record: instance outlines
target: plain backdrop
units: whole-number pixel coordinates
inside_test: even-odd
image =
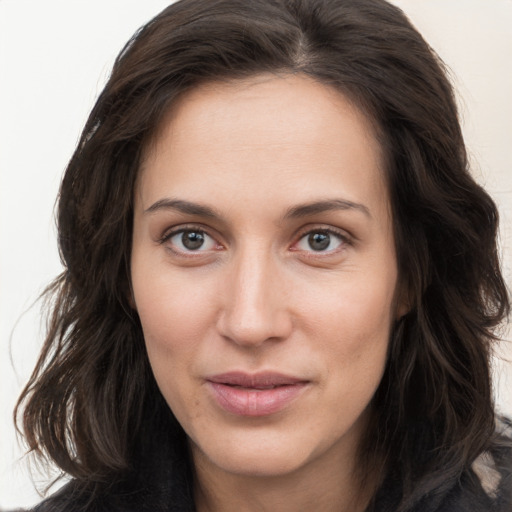
[[[60,272],[52,213],[61,175],[74,148],[87,115],[108,76],[114,58],[135,30],[170,3],[164,0],[0,0],[0,413],[0,508],[28,507],[40,500],[32,482],[43,488],[45,481],[40,473],[30,471],[16,438],[11,416],[14,403],[36,360],[42,339],[38,305],[33,303],[47,283]],[[476,179],[485,186],[498,203],[502,219],[501,241],[504,266],[509,286],[512,280],[512,0],[393,0],[403,9],[451,69],[454,83],[458,91],[464,130]],[[496,398],[499,409],[512,415],[512,364],[498,361],[495,365]],[[512,347],[503,345],[502,353],[512,359]]]

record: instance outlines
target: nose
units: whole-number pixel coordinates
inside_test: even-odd
[[[256,347],[270,341],[278,341],[286,339],[290,335],[293,326],[292,317],[288,302],[288,288],[281,274],[278,263],[274,261],[271,254],[253,251],[247,251],[233,261],[222,292],[224,294],[223,307],[218,319],[218,331],[223,337],[240,346],[251,347]]]

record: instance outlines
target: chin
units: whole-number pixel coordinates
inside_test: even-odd
[[[265,478],[286,476],[298,470],[305,465],[307,459],[302,458],[300,454],[268,452],[262,453],[259,451],[255,452],[241,452],[237,451],[228,455],[211,460],[215,465],[223,469],[225,472],[241,476]]]
[[[234,435],[225,440],[210,438],[208,443],[199,446],[192,441],[191,446],[194,459],[216,467],[227,473],[250,477],[275,477],[287,475],[306,465],[312,455],[312,451],[307,449],[304,442],[297,444],[290,433],[283,439],[268,432],[259,431],[248,436]]]

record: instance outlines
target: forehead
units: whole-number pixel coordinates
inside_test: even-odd
[[[337,124],[340,115],[351,118],[362,128],[361,133],[376,150],[380,152],[374,124],[347,96],[334,88],[302,74],[262,74],[245,79],[211,82],[207,82],[181,94],[161,120],[145,152],[146,158],[155,150],[155,146],[172,133],[175,143],[194,144],[191,135],[195,132],[205,141],[240,147],[252,139],[271,144],[282,142],[324,145],[332,142],[321,129],[327,123]],[[240,137],[225,139],[224,129],[228,121],[237,131],[243,123],[251,131],[249,140],[245,131],[238,131]],[[333,139],[340,134],[331,131]],[[301,123],[293,123],[299,119]]]
[[[384,187],[381,150],[371,121],[340,92],[305,76],[297,75],[261,75],[250,79],[204,84],[182,95],[167,112],[144,156],[138,187],[143,196],[153,196],[162,188],[186,189],[187,182],[198,186],[208,182],[210,186],[233,188],[238,184],[248,190],[260,190],[266,186],[266,193],[272,193],[273,183],[293,194],[308,187],[312,195],[325,193],[342,178],[346,182],[347,194],[360,194],[364,191]]]

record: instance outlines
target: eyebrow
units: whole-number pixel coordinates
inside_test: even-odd
[[[341,199],[329,199],[298,205],[288,209],[282,219],[296,219],[311,216],[329,211],[342,210],[354,210],[359,211],[371,218],[370,210],[363,204]],[[208,218],[221,218],[222,216],[212,208],[208,206],[184,200],[164,198],[157,201],[144,211],[144,214],[150,214],[162,210],[174,210],[184,214],[200,216]]]
[[[353,210],[360,211],[368,217],[371,218],[370,210],[363,204],[341,199],[329,199],[327,200],[318,201],[295,206],[288,210],[284,217],[286,219],[293,219],[305,217],[330,211],[341,210]]]
[[[157,201],[144,211],[145,214],[153,213],[162,210],[175,210],[188,215],[195,215],[210,218],[219,218],[220,216],[215,210],[207,206],[183,200],[164,198]]]

